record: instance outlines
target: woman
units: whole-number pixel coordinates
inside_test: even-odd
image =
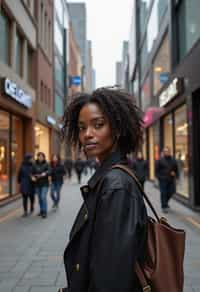
[[[49,185],[49,181],[48,179],[50,172],[49,166],[46,160],[46,157],[44,153],[42,152],[38,152],[37,156],[37,160],[36,160],[32,170],[32,181],[34,181],[35,185],[35,192],[38,196],[39,200],[40,211],[38,215],[42,217],[42,218],[46,218],[47,216],[47,196]]]
[[[100,165],[86,186],[80,187],[84,201],[70,233],[70,239],[64,253],[64,260],[69,288],[60,289],[60,291],[79,292],[138,292],[142,291],[134,270],[134,264],[136,260],[142,264],[145,259],[145,255],[147,239],[147,215],[142,195],[136,183],[127,173],[120,169],[111,169],[117,163],[126,164],[126,154],[137,151],[142,140],[141,113],[132,101],[132,97],[124,92],[118,90],[102,88],[95,91],[90,95],[81,94],[71,102],[65,113],[65,123],[64,128],[66,137],[70,144],[74,146],[78,145],[82,147],[88,158],[97,158]]]
[[[51,196],[53,203],[53,208],[57,208],[59,204],[60,198],[60,194],[63,183],[63,178],[66,173],[64,167],[61,163],[60,156],[55,154],[52,155],[51,164],[51,168],[50,172],[51,180]]]
[[[34,188],[33,183],[31,179],[31,174],[33,163],[33,158],[32,154],[26,154],[23,161],[18,174],[18,182],[20,185],[20,190],[22,195],[23,201],[23,205],[24,215],[23,213],[22,217],[27,217],[28,215],[28,199],[30,202],[30,213],[33,213],[34,209]]]

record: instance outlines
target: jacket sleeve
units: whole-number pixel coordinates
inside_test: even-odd
[[[138,198],[132,196],[122,189],[121,189],[111,191],[103,196],[99,202],[96,213],[96,219],[92,239],[92,246],[90,262],[90,275],[89,292],[129,292],[134,290],[136,283],[134,269],[134,263],[137,257],[144,252],[144,246],[142,251],[141,251],[143,239],[142,238],[145,234],[144,222],[140,219],[145,216],[141,214],[143,209]]]

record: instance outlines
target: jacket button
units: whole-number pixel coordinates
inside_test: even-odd
[[[80,269],[80,265],[78,264],[76,264],[76,271],[78,272]]]
[[[87,212],[84,216],[84,219],[87,220],[88,218],[88,216]]]

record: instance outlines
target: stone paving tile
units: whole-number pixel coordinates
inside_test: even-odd
[[[62,204],[57,212],[51,212],[51,201],[49,197],[49,212],[47,220],[41,220],[36,214],[26,219],[19,218],[19,214],[10,220],[1,224],[0,227],[1,240],[0,245],[0,292],[56,292],[59,287],[66,286],[66,280],[63,262],[63,253],[68,239],[68,235],[73,221],[82,202],[80,193],[74,179],[73,183],[64,185],[61,200]],[[185,267],[185,285],[184,292],[200,292],[200,231],[184,220],[183,216],[196,216],[192,211],[184,207],[178,203],[172,200],[171,205],[171,212],[167,215],[169,222],[176,226],[187,230],[186,238]],[[160,215],[162,215],[160,207],[158,190],[153,187],[151,183],[147,183],[146,187],[149,197],[153,198],[153,202]],[[3,211],[0,208],[0,217]]]

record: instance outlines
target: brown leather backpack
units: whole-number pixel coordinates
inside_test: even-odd
[[[144,266],[140,266],[140,265],[137,261],[135,265],[135,270],[144,292],[183,292],[183,287],[184,277],[183,266],[185,246],[185,231],[180,229],[176,229],[167,223],[166,218],[159,218],[155,210],[144,191],[137,178],[134,174],[129,168],[124,165],[116,164],[111,168],[119,168],[126,172],[132,177],[139,187],[141,191],[146,202],[149,206],[155,216],[156,220],[148,216],[148,237],[147,258]]]

